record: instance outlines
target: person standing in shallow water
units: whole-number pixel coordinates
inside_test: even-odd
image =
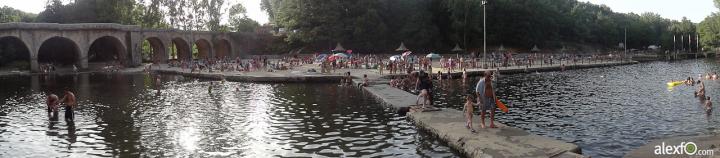
[[[64,102],[65,104],[65,120],[68,122],[73,122],[74,120],[74,110],[77,106],[76,98],[74,94],[70,90],[66,88],[64,96],[59,102]]]
[[[47,100],[46,99],[47,109],[47,114],[49,119],[53,120],[57,120],[58,118],[58,109],[59,99],[57,95],[51,93],[50,95],[49,93]]]
[[[495,94],[493,84],[492,86],[493,71],[487,70],[485,73],[484,78],[480,79],[477,84],[475,90],[476,95],[478,103],[477,103],[480,109],[481,117],[481,128],[485,128],[485,119],[486,111],[490,110],[490,128],[497,128],[494,124],[494,117],[496,105],[495,104]]]
[[[712,103],[710,97],[706,97],[705,104],[705,109],[707,114],[710,115],[712,111]]]

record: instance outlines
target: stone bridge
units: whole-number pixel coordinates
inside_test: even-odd
[[[48,23],[2,23],[0,27],[0,51],[8,47],[12,47],[14,59],[23,60],[29,60],[30,71],[38,71],[41,64],[50,63],[62,66],[74,65],[80,68],[88,68],[88,64],[98,63],[105,64],[109,62],[113,62],[132,67],[140,65],[144,62],[166,63],[170,60],[181,60],[202,59],[210,57],[237,57],[249,50],[245,48],[252,40],[251,34],[198,31],[184,31],[172,29],[148,29],[133,25],[125,25],[105,23],[65,24]],[[2,51],[0,56],[2,60]]]

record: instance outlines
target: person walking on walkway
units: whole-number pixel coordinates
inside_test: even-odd
[[[477,100],[481,115],[481,128],[485,128],[485,116],[487,111],[490,111],[490,128],[497,128],[494,124],[494,117],[496,105],[495,104],[495,97],[494,86],[492,85],[493,71],[485,70],[484,78],[480,79],[477,84],[475,90]]]

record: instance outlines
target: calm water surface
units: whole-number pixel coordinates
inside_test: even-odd
[[[705,82],[707,94],[714,100],[715,109],[711,115],[706,115],[701,102],[692,95],[697,86],[680,86],[670,89],[665,85],[670,79],[680,80],[691,76],[695,78],[701,73],[712,72],[720,72],[720,63],[713,59],[701,59],[670,62],[653,62],[624,66],[575,70],[560,72],[551,72],[505,75],[499,77],[497,95],[507,102],[513,102],[509,113],[498,113],[498,121],[516,127],[528,130],[532,133],[547,136],[577,144],[582,148],[584,154],[596,157],[621,157],[631,150],[647,143],[651,140],[665,137],[720,133],[720,111],[718,107],[720,98],[720,80]],[[463,96],[471,91],[478,79],[478,77],[464,83],[460,80],[448,81],[434,84],[440,87],[435,91],[436,103],[440,106],[459,109],[464,101]]]
[[[417,129],[403,117],[395,114],[358,89],[338,87],[333,84],[265,84],[201,81],[174,76],[162,76],[163,84],[158,88],[151,85],[153,78],[143,74],[82,74],[50,77],[42,76],[0,77],[0,157],[85,157],[89,156],[108,157],[312,157],[459,157],[451,149]],[[72,126],[63,121],[49,121],[46,116],[44,100],[46,91],[59,94],[64,87],[72,89],[78,98],[80,106],[76,112],[76,123]]]

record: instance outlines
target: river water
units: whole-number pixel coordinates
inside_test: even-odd
[[[718,108],[720,97],[720,80],[710,80],[705,83],[707,94],[714,100],[715,110],[707,116],[699,99],[695,98],[693,93],[697,86],[679,86],[669,89],[665,84],[672,79],[681,80],[691,76],[695,78],[701,73],[720,72],[720,63],[714,59],[699,59],[668,62],[652,62],[623,66],[551,72],[504,75],[499,76],[497,94],[505,103],[512,102],[509,113],[498,113],[497,121],[516,127],[526,129],[532,133],[542,135],[577,144],[582,148],[584,154],[596,157],[621,157],[631,150],[647,143],[651,140],[674,136],[685,136],[720,133],[720,112]],[[443,107],[459,109],[464,102],[463,96],[471,92],[479,78],[474,78],[463,83],[461,79],[434,83],[438,88],[434,91],[435,103]]]
[[[447,146],[419,130],[402,116],[396,115],[393,110],[384,107],[369,95],[355,88],[338,87],[334,84],[265,84],[206,81],[167,75],[161,76],[163,84],[158,87],[153,86],[153,78],[144,74],[81,74],[62,76],[22,76],[0,77],[0,157],[176,157],[460,157]],[[46,115],[44,102],[46,92],[58,94],[66,87],[75,92],[79,102],[74,125],[62,121],[49,121]]]

